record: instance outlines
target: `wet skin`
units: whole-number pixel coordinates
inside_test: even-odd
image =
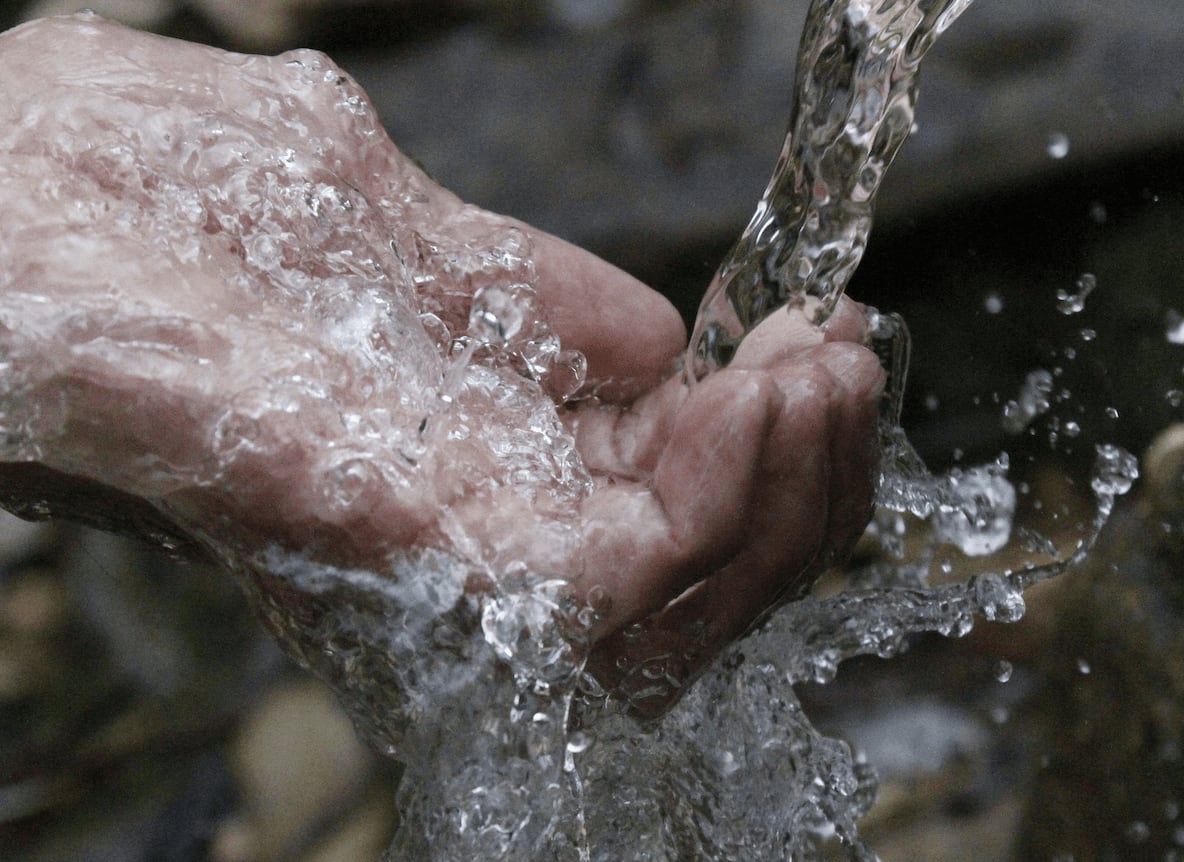
[[[643,714],[658,714],[678,698],[679,685],[652,686],[655,669],[681,685],[778,602],[797,596],[857,539],[870,515],[881,370],[863,343],[865,325],[859,307],[846,299],[821,329],[788,312],[775,314],[745,341],[731,365],[689,388],[676,369],[687,335],[672,305],[637,280],[579,248],[509,218],[469,207],[428,178],[390,143],[365,107],[341,114],[341,93],[359,95],[343,77],[326,92],[292,84],[291,61],[329,64],[308,54],[253,59],[137,33],[90,18],[44,21],[0,36],[0,353],[10,385],[0,389],[0,417],[14,441],[0,470],[0,503],[28,515],[60,515],[168,540],[185,551],[243,557],[276,545],[334,565],[387,569],[393,556],[431,547],[478,560],[491,578],[513,564],[560,577],[600,612],[587,633],[595,674]],[[414,323],[427,300],[405,257],[418,236],[428,247],[459,248],[508,235],[529,248],[539,306],[561,343],[586,355],[591,385],[558,412],[593,480],[589,492],[572,496],[544,478],[507,481],[488,442],[522,418],[474,391],[458,399],[477,419],[467,440],[438,435],[424,459],[400,458],[340,417],[382,414],[393,429],[423,426],[422,403],[449,365],[441,347]],[[310,236],[299,254],[267,271],[255,265],[256,224],[220,189],[267,182],[267,173],[346,189],[350,221],[327,226],[278,213],[272,230]],[[374,372],[326,321],[330,310],[388,302],[381,335],[383,364]],[[374,468],[347,504],[328,504],[321,490],[328,465],[345,450]],[[331,383],[321,397],[293,388],[291,410],[256,409],[258,382],[320,376]],[[477,284],[427,253],[416,265],[461,309]],[[246,153],[231,164],[185,142],[216,124],[222,142],[238,136]],[[260,571],[260,582],[285,603],[302,599]],[[295,151],[296,168],[250,156]],[[335,242],[347,249],[352,270],[325,250]],[[192,191],[187,209],[159,189]],[[522,380],[522,398],[545,397]],[[471,594],[488,586],[468,573]],[[363,279],[357,260],[374,264]]]

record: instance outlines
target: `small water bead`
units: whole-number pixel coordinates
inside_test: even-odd
[[[1174,309],[1169,309],[1166,315],[1165,330],[1165,336],[1168,342],[1175,345],[1184,345],[1184,315],[1182,315]]]
[[[1151,837],[1151,828],[1145,821],[1133,821],[1124,828],[1124,836],[1129,843],[1138,845],[1144,843]]]
[[[1008,401],[1004,406],[1003,415],[1003,427],[1008,433],[1018,434],[1025,430],[1036,418],[1050,410],[1050,398],[1054,385],[1054,378],[1052,373],[1046,369],[1037,369],[1027,374],[1017,399]]]
[[[1097,287],[1097,277],[1091,273],[1085,273],[1077,279],[1075,290],[1071,291],[1060,289],[1056,290],[1057,308],[1061,314],[1070,315],[1079,313],[1084,309],[1086,299]]]
[[[1046,151],[1051,158],[1058,160],[1065,158],[1068,154],[1070,149],[1070,141],[1067,135],[1061,132],[1055,132],[1049,135],[1046,145]]]
[[[1004,308],[1004,303],[1002,295],[994,291],[990,291],[984,298],[983,307],[989,314],[996,315],[1002,312]]]
[[[1124,449],[1112,444],[1098,444],[1096,448],[1096,458],[1090,485],[1097,495],[1111,497],[1127,493],[1139,475],[1138,462],[1136,457]]]
[[[1184,390],[1176,389],[1170,389],[1165,394],[1165,398],[1171,407],[1176,408],[1184,405]]]
[[[528,310],[521,294],[521,285],[519,291],[496,284],[482,286],[474,293],[469,320],[469,331],[490,345],[502,347],[520,332],[526,319]]]
[[[994,670],[994,676],[997,681],[1001,683],[1006,683],[1011,680],[1013,673],[1013,665],[1009,662],[1005,660],[1001,660],[996,663]]]
[[[1079,333],[1081,340],[1087,342],[1091,342],[1095,340],[1097,336],[1096,330],[1089,328],[1082,328]]]
[[[1084,657],[1078,657],[1076,660],[1075,665],[1078,672],[1083,675],[1089,675],[1091,672],[1091,665]]]

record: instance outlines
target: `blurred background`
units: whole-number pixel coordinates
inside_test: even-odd
[[[931,466],[979,462],[1010,450],[1016,480],[1034,483],[1092,457],[1096,442],[1117,442],[1143,457],[1144,481],[1116,517],[1091,562],[1030,597],[1027,619],[1011,627],[980,626],[964,641],[918,638],[904,658],[848,664],[834,684],[800,692],[816,722],[866,750],[884,778],[880,802],[864,827],[885,860],[1184,859],[1184,434],[1184,287],[1184,20],[1178,0],[978,0],[942,38],[924,64],[917,130],[885,179],[870,248],[849,293],[905,317],[913,333],[913,361],[902,423]],[[667,294],[689,320],[717,263],[749,218],[782,144],[805,0],[89,0],[8,1],[0,9],[0,28],[85,6],[136,27],[243,51],[273,53],[301,45],[325,50],[366,88],[396,143],[444,185],[476,204],[513,215],[596,251]],[[394,827],[395,766],[372,757],[354,740],[347,720],[317,684],[294,671],[262,635],[229,578],[81,528],[0,521],[0,860],[376,860]],[[1017,436],[1001,418],[1033,370],[1054,375],[1051,410]],[[1079,312],[1070,299],[1092,283]]]

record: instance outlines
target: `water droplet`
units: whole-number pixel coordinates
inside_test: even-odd
[[[503,346],[520,331],[526,318],[525,310],[520,300],[503,287],[495,284],[482,287],[474,292],[469,321],[469,332],[486,343],[495,346]]]
[[[1149,826],[1146,822],[1137,820],[1128,824],[1124,830],[1124,836],[1129,843],[1136,844],[1143,844],[1150,838],[1151,830]]]
[[[1009,682],[1013,674],[1013,665],[1009,662],[1005,660],[1001,660],[996,663],[994,670],[994,675],[996,680],[1001,683]]]
[[[1070,144],[1068,136],[1061,132],[1056,132],[1049,135],[1046,146],[1046,151],[1051,158],[1058,160],[1065,158],[1069,154]]]
[[[1096,339],[1097,335],[1096,329],[1088,328],[1081,329],[1079,334],[1082,340],[1086,342],[1091,342]]]
[[[1101,444],[1095,447],[1097,454],[1090,486],[1098,496],[1115,496],[1127,493],[1139,475],[1137,458],[1126,450],[1112,444]]]
[[[1177,345],[1184,345],[1184,315],[1182,315],[1174,309],[1169,309],[1166,315],[1165,336],[1169,343]]]
[[[1184,390],[1176,389],[1170,389],[1165,393],[1165,397],[1171,407],[1176,408],[1184,404]]]
[[[1100,225],[1105,223],[1108,218],[1107,208],[1100,202],[1094,202],[1090,205],[1089,212],[1089,218],[1096,224]]]
[[[569,734],[566,747],[568,752],[572,754],[580,754],[592,747],[594,741],[594,737],[588,733],[583,731],[574,731]]]
[[[1053,374],[1045,369],[1037,369],[1027,375],[1017,399],[1008,401],[1003,407],[1003,427],[1008,433],[1018,434],[1025,430],[1034,419],[1048,411],[1050,407],[1050,397],[1054,385]]]
[[[997,292],[993,291],[986,294],[984,298],[984,308],[990,314],[995,315],[1001,313],[1004,307],[1004,303],[1002,295]]]
[[[1058,289],[1056,293],[1058,311],[1066,316],[1078,313],[1084,309],[1086,299],[1097,286],[1096,276],[1091,273],[1084,273],[1077,280],[1073,291]]]
[[[1076,659],[1076,668],[1079,673],[1083,675],[1089,675],[1091,672],[1091,666],[1087,660],[1081,656]]]

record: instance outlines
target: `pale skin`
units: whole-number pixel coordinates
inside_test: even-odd
[[[470,541],[492,568],[510,558],[569,582],[574,597],[599,607],[590,631],[590,665],[604,684],[629,698],[635,668],[654,660],[685,681],[778,603],[801,594],[819,573],[851,548],[870,516],[881,370],[863,343],[865,323],[858,305],[846,299],[822,328],[788,312],[775,314],[745,341],[731,364],[690,388],[677,370],[687,335],[672,305],[637,280],[581,249],[509,218],[468,207],[429,179],[375,131],[357,156],[331,152],[322,159],[374,214],[349,235],[357,250],[393,211],[378,202],[391,176],[418,195],[386,228],[462,245],[471,237],[515,230],[529,245],[540,307],[565,348],[583,352],[594,387],[559,411],[594,485],[579,499],[492,479],[497,460],[481,448],[483,437],[437,442],[432,469],[394,464],[400,482],[369,481],[351,505],[331,510],[317,494],[327,457],[356,444],[337,417],[386,408],[398,427],[415,427],[421,417],[398,397],[428,374],[357,384],[356,360],[313,327],[295,326],[309,306],[249,274],[251,234],[235,219],[197,218],[185,255],[160,255],[143,223],[132,230],[107,225],[123,207],[150,207],[137,197],[161,182],[214,183],[178,157],[119,131],[120,147],[140,148],[130,181],[105,165],[97,172],[83,159],[101,146],[64,156],[43,143],[64,127],[75,139],[104,140],[109,123],[146,127],[215,115],[267,143],[288,133],[255,114],[259,81],[279,72],[251,67],[249,86],[213,49],[170,43],[94,22],[84,41],[64,23],[0,41],[0,88],[0,121],[30,128],[0,141],[0,301],[0,354],[29,385],[5,411],[61,409],[64,422],[24,455],[0,466],[0,498],[12,509],[45,500],[51,512],[143,532],[224,539],[245,554],[269,544],[307,553],[323,562],[383,570],[392,555],[431,547],[468,555],[456,537]],[[278,375],[279,356],[345,382],[290,413],[263,413],[250,428],[251,441],[266,441],[211,473],[212,447],[233,445],[210,429],[254,382]],[[132,79],[167,95],[142,116]],[[443,270],[433,285],[461,297],[475,285]],[[483,432],[519,418],[478,403]],[[316,280],[328,264],[312,256],[283,267]],[[655,715],[677,698],[675,690],[634,704],[638,712]],[[323,111],[311,109],[294,146],[315,136]],[[577,554],[555,555],[550,539],[560,527]],[[418,287],[395,280],[388,290],[411,303]],[[390,350],[424,350],[428,340],[407,337]],[[60,177],[64,193],[46,193],[45,176]],[[375,241],[373,255],[382,264],[391,253]],[[489,586],[476,577],[467,588],[478,595]]]

